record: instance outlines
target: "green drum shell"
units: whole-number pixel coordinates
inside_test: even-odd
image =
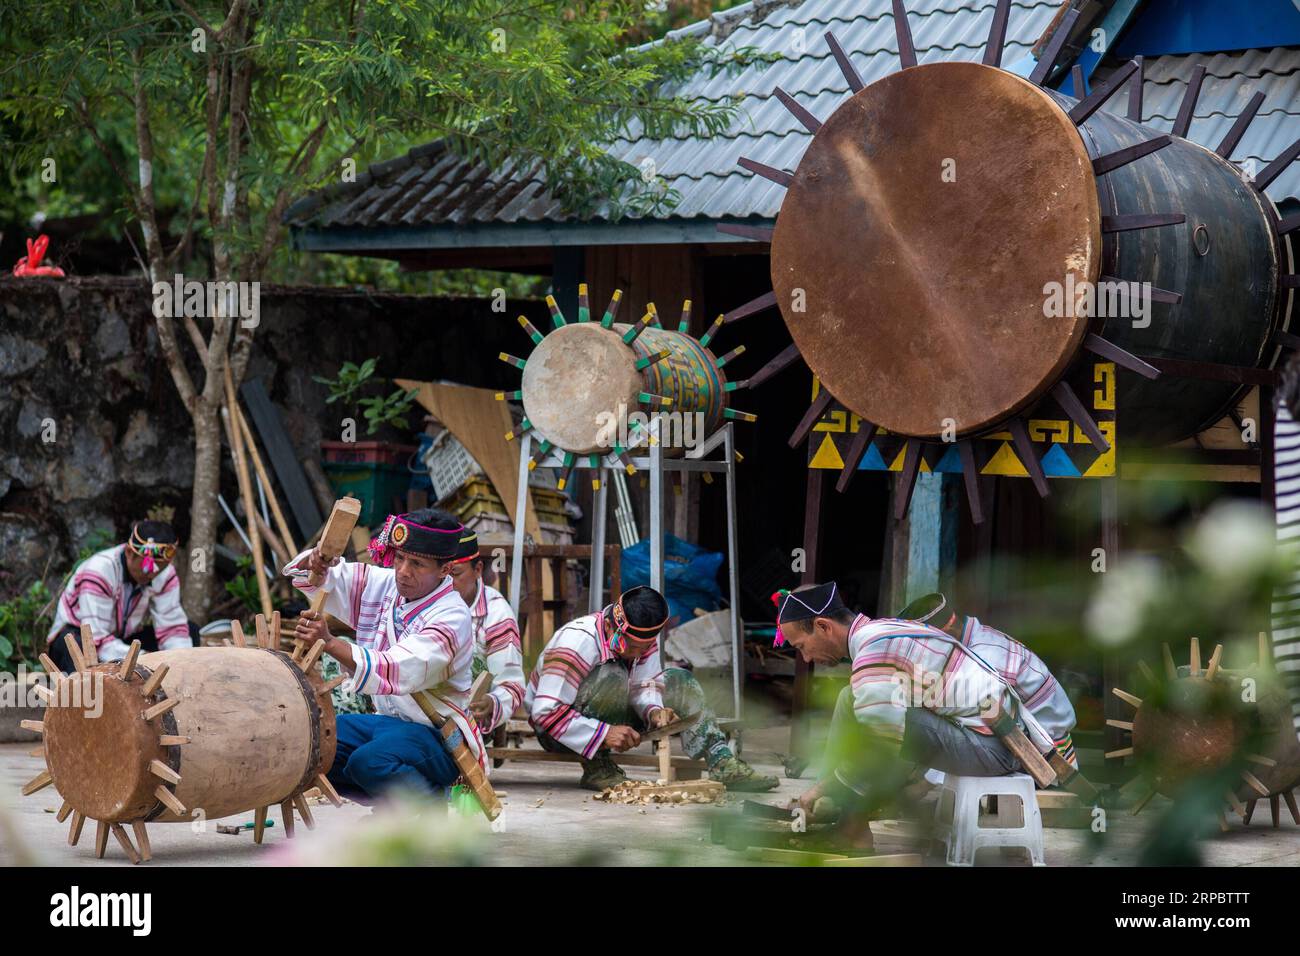
[[[672,405],[660,410],[685,414],[702,413],[704,427],[696,438],[702,439],[716,431],[721,426],[726,405],[725,377],[711,352],[689,334],[651,327],[642,332],[632,346],[638,360],[667,349],[669,356],[651,365],[642,372],[644,391],[671,399]],[[630,326],[614,326],[624,333]]]

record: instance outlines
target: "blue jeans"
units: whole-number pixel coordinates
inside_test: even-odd
[[[379,796],[392,787],[400,787],[428,796],[439,796],[460,776],[455,762],[431,727],[389,715],[371,714],[340,714],[337,718],[337,751],[328,779],[341,794],[354,798]]]

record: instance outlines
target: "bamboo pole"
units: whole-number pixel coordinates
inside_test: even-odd
[[[283,544],[273,530],[266,523],[259,512],[254,512],[254,518],[263,539],[267,544],[274,564],[278,567],[282,567],[289,562],[296,552],[288,552]]]
[[[299,552],[277,498],[274,492],[250,428],[244,415],[236,402],[233,407],[244,442],[255,471],[262,483],[280,540],[287,548],[289,552],[286,558],[286,562]]]
[[[251,482],[243,449],[242,436],[232,420],[235,414],[236,399],[231,372],[227,363],[224,374],[227,398],[226,419],[227,434],[230,440],[240,491],[247,517],[247,532],[251,545],[252,557],[262,611],[268,618],[272,611],[271,597],[266,580],[261,544],[261,538],[256,519],[256,502],[253,496]]]

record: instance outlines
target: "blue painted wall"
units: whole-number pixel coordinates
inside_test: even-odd
[[[1112,52],[1122,60],[1137,55],[1150,56],[1173,53],[1213,52],[1300,45],[1300,4],[1295,0],[1147,0]]]

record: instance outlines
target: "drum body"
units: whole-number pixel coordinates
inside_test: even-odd
[[[625,433],[625,429],[613,427],[638,410],[702,416],[704,437],[719,428],[726,405],[724,376],[711,351],[686,333],[651,327],[643,330],[630,346],[623,341],[631,326],[616,323],[607,329],[594,322],[568,324],[552,331],[534,348],[523,371],[522,400],[526,417],[540,436],[564,451],[576,454],[606,454],[614,449],[614,436]],[[644,394],[666,397],[671,404],[653,406],[639,399]],[[639,370],[638,362],[665,351],[669,354]],[[666,454],[681,454],[682,448],[665,444]]]
[[[1099,335],[1128,351],[1141,356],[1256,368],[1272,366],[1278,356],[1273,331],[1288,328],[1290,296],[1279,284],[1281,275],[1292,270],[1291,251],[1275,231],[1276,211],[1268,199],[1251,186],[1237,167],[1196,143],[1174,136],[1170,145],[1097,178],[1103,216],[1181,213],[1187,221],[1176,225],[1108,233],[1103,244],[1102,274],[1180,293],[1180,302],[1151,304],[1142,318],[1098,316]],[[1156,446],[1186,438],[1218,422],[1240,400],[1248,385],[1168,375],[1151,380],[1121,368],[1117,374],[1120,402],[1117,425],[1120,437]],[[1079,131],[1093,159],[1153,139],[1157,132],[1101,110],[1082,124]],[[1076,101],[1057,95],[1064,110]]]
[[[69,679],[81,688],[77,706],[51,705],[45,713],[43,734],[47,766],[60,796],[83,817],[111,824],[141,821],[182,822],[201,814],[208,820],[278,804],[301,792],[332,766],[336,747],[335,717],[328,693],[322,695],[319,675],[304,673],[285,653],[259,648],[218,647],[181,649],[141,655],[127,680],[120,677],[121,663],[101,663]],[[168,668],[160,685],[148,697],[142,692],[147,681],[164,663]],[[159,786],[167,787],[186,812],[178,813],[156,795]],[[171,699],[179,702],[166,712],[148,719],[145,712]],[[164,743],[163,738],[182,739],[185,743]]]
[[[1289,239],[1278,238],[1276,209],[1234,165],[1202,146],[1099,110],[1077,124],[1069,113],[1079,102],[988,65],[937,61],[890,74],[860,89],[823,120],[794,170],[772,237],[771,271],[778,304],[802,357],[837,401],[859,417],[893,433],[935,442],[951,427],[962,437],[998,432],[1014,417],[1028,415],[1089,353],[1090,334],[1139,357],[1251,369],[1270,367],[1278,358],[1273,333],[1287,328],[1292,294],[1280,280],[1295,269]],[[1247,390],[1239,375],[1189,378],[1167,372],[1152,381],[1120,368],[1117,425],[1121,438],[1153,445],[1183,440],[1219,420]],[[1114,309],[1121,285],[1124,293],[1150,287],[1154,301],[1133,296]],[[1051,307],[1061,289],[1067,309]],[[1136,158],[1120,151],[1147,145]],[[1091,285],[1092,301],[1078,294]]]

